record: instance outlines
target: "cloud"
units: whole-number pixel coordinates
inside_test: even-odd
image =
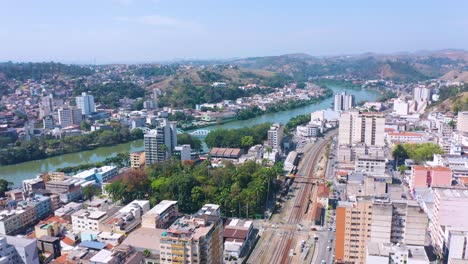
[[[171,17],[156,15],[146,15],[148,16],[126,17],[115,17],[114,20],[122,22],[138,23],[143,25],[152,26],[160,28],[180,29],[189,30],[194,30],[201,29],[201,25],[195,22],[193,22]]]

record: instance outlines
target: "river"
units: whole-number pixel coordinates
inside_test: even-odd
[[[138,151],[143,149],[143,144],[142,140],[132,142],[126,143],[108,147],[102,147],[97,149],[62,155],[45,159],[4,166],[0,166],[0,178],[13,182],[15,186],[21,186],[21,182],[26,179],[34,178],[39,173],[49,171],[54,171],[61,167],[74,166],[81,164],[99,162],[104,160],[121,152],[129,152]],[[290,110],[274,113],[267,114],[246,120],[229,122],[229,123],[202,128],[208,130],[221,129],[233,129],[250,126],[267,122],[279,122],[285,124],[290,119],[298,115],[307,114],[317,110],[329,108],[332,107],[333,97],[330,97],[317,104],[313,104]],[[346,91],[351,94],[355,95],[357,102],[364,101],[373,101],[378,97],[378,93],[374,91],[364,90],[347,90],[343,87],[330,86],[334,94]]]

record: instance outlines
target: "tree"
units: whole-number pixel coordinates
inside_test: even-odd
[[[400,163],[400,161],[407,159],[409,157],[407,152],[405,148],[404,148],[402,144],[397,144],[394,149],[392,153],[392,155],[395,161],[395,168],[397,168]]]
[[[91,125],[85,121],[82,121],[80,125],[81,130],[88,131],[91,129]]]
[[[5,180],[4,179],[0,179],[0,197],[4,197],[5,196],[5,192],[11,190],[11,188],[13,185],[13,183]]]
[[[455,121],[453,119],[449,121],[448,124],[452,129],[455,129],[456,125]]]
[[[183,133],[185,134],[178,134],[177,137],[178,144],[182,145],[185,144],[189,144],[192,150],[200,151],[202,148],[202,144],[201,140],[195,137],[194,137],[187,133]]]
[[[407,166],[403,165],[402,165],[398,167],[398,171],[402,174],[404,174],[405,171],[409,169]]]
[[[92,200],[93,197],[99,195],[101,193],[100,190],[100,189],[93,185],[88,185],[90,186],[84,186],[82,190],[84,198],[87,200]]]
[[[251,136],[245,136],[241,138],[241,146],[245,149],[249,149],[254,143],[254,138]]]
[[[147,249],[146,248],[143,252],[144,257],[147,258],[151,256],[151,251]]]

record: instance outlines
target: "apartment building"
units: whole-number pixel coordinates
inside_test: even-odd
[[[426,241],[425,236],[428,222],[426,214],[420,209],[418,204],[411,201],[402,200],[394,201],[387,198],[359,197],[345,202],[339,202],[336,215],[336,235],[335,246],[337,263],[354,263],[359,264],[366,263],[367,246],[369,242],[384,243],[404,243],[410,245],[425,245]]]
[[[89,211],[85,209],[83,209],[76,212],[71,216],[72,222],[72,227],[74,231],[80,231],[84,232],[91,231],[99,231],[100,225],[102,225],[102,223],[107,217],[107,212],[103,211],[95,210],[97,211]]]
[[[39,264],[39,257],[35,239],[22,238],[18,237],[10,236],[4,236],[0,238],[0,264]]]
[[[6,210],[0,211],[0,235],[13,235],[25,229],[34,223],[35,219],[35,210],[33,206],[27,206],[23,207],[17,207],[16,209]]]
[[[168,228],[175,220],[178,216],[178,206],[177,201],[163,200],[158,204],[142,216],[142,227],[149,228]]]
[[[468,231],[468,223],[466,220],[468,217],[468,191],[462,189],[440,188],[433,188],[434,192],[434,203],[431,221],[429,227],[432,243],[438,252],[438,253],[442,255],[444,251],[444,245],[447,244],[447,235],[450,230],[460,231]]]
[[[464,111],[462,112],[458,112],[457,121],[457,130],[460,132],[464,133],[468,133],[468,111]]]
[[[139,151],[141,152],[134,152],[130,153],[130,167],[133,168],[141,168],[145,163],[145,152],[143,151]]]
[[[410,180],[409,184],[412,189],[422,187],[450,187],[452,184],[452,172],[451,168],[443,167],[413,166],[411,170]]]
[[[268,145],[272,147],[274,149],[281,150],[282,148],[282,144],[284,131],[284,127],[282,124],[278,123],[274,124],[273,124],[268,131],[267,139]]]
[[[160,119],[156,128],[149,131],[144,135],[144,141],[145,163],[148,165],[164,161],[169,158],[174,148],[177,144],[177,128],[175,123],[171,122],[171,123],[166,119]]]
[[[209,264],[214,263],[223,263],[223,226],[222,221],[219,215],[219,205],[216,209],[216,205],[205,205],[197,214],[192,217],[182,217],[176,220],[161,237],[160,242],[160,263],[205,263]]]
[[[80,125],[82,121],[82,110],[78,108],[59,108],[58,111],[59,124],[60,124],[62,128],[71,126],[76,125]]]
[[[353,150],[354,146],[359,146],[365,150],[369,148],[381,147],[385,146],[384,134],[385,126],[385,118],[382,113],[361,113],[357,110],[352,109],[341,114],[339,121],[338,136],[338,155],[337,157],[339,162],[353,162],[358,155]]]
[[[76,106],[80,109],[81,109],[83,115],[89,115],[94,112],[95,112],[95,106],[94,99],[93,95],[90,95],[85,92],[84,91],[81,95],[76,97]]]
[[[385,175],[386,164],[387,162],[384,156],[362,155],[358,155],[356,159],[355,160],[355,171],[357,172],[361,172],[365,175],[369,175],[379,177],[381,177]]]
[[[334,110],[337,111],[346,111],[354,107],[355,105],[355,99],[354,95],[348,94],[345,92],[344,92],[340,94],[336,94],[334,97]]]

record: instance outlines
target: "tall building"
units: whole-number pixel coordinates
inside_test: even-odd
[[[66,127],[74,125],[80,125],[82,121],[82,110],[79,108],[60,108],[58,111],[59,122],[62,127]]]
[[[468,133],[468,111],[463,111],[465,112],[458,112],[457,123],[457,129],[459,132]]]
[[[166,119],[160,119],[156,128],[149,131],[144,135],[145,161],[146,165],[153,164],[157,162],[161,162],[167,160],[172,153],[173,149],[177,144],[177,128],[175,123],[171,123]]]
[[[43,117],[49,115],[53,112],[54,108],[53,100],[53,96],[52,95],[48,95],[41,98],[40,115],[40,117]]]
[[[429,228],[432,243],[436,249],[440,254],[444,254],[445,249],[444,248],[447,243],[447,235],[450,230],[461,231],[468,231],[468,223],[466,220],[468,217],[468,192],[462,189],[440,188],[434,188],[434,204],[432,212],[432,216]]]
[[[351,201],[339,202],[336,213],[336,237],[335,241],[336,259],[337,263],[349,263],[362,264],[366,263],[367,246],[370,242],[383,243],[403,243],[411,245],[425,245],[425,239],[428,221],[426,215],[416,202],[412,201],[400,200],[392,201],[388,198],[358,197]]]
[[[350,110],[350,111],[342,113],[339,120],[339,130],[338,141],[339,145],[352,145],[360,143],[364,143],[368,146],[385,146],[384,138],[385,118],[382,113],[361,113],[357,110]]]
[[[268,145],[275,149],[281,150],[281,148],[283,137],[284,131],[284,127],[282,124],[278,123],[276,123],[271,126],[268,132]]]
[[[160,263],[204,263],[208,264],[217,263],[223,263],[223,223],[219,213],[219,205],[205,205],[196,215],[189,217],[183,217],[176,220],[160,238]]]
[[[81,96],[77,96],[76,99],[76,103],[77,107],[81,109],[83,115],[88,115],[96,111],[95,110],[94,98],[93,96],[88,94],[85,92],[83,92]]]
[[[354,95],[346,94],[348,93],[344,92],[340,94],[336,94],[334,98],[334,110],[337,111],[346,111],[354,107],[355,105],[355,100]]]
[[[431,101],[432,91],[432,89],[424,86],[419,86],[414,88],[413,89],[413,96],[414,100],[419,101],[424,101],[428,102]]]
[[[55,122],[52,116],[50,115],[46,115],[45,117],[44,115],[43,122],[43,128],[46,129],[53,129],[55,126]]]
[[[5,236],[0,238],[0,263],[4,264],[8,263],[15,264],[39,264],[39,257],[38,250],[36,244],[36,239],[32,239],[16,237],[12,236]]]

